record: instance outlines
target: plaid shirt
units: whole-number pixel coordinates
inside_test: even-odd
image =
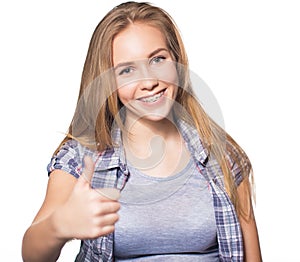
[[[220,261],[243,261],[243,241],[239,222],[233,205],[229,197],[224,188],[223,176],[220,167],[214,158],[208,154],[207,150],[203,146],[199,137],[197,130],[183,121],[179,119],[177,122],[178,128],[181,133],[192,156],[197,164],[199,172],[204,176],[209,183],[213,200],[215,217],[217,228],[217,235]],[[78,178],[80,176],[82,168],[82,160],[85,155],[89,155],[95,160],[95,172],[92,181],[92,188],[109,187],[116,187],[122,190],[126,183],[130,174],[127,168],[125,156],[121,141],[121,130],[116,128],[112,134],[115,146],[100,153],[94,152],[84,147],[74,140],[70,140],[65,143],[57,154],[51,160],[48,166],[49,173],[55,169],[60,169],[69,173]],[[113,250],[113,233],[93,240],[82,240],[80,251],[75,261],[85,262],[110,261],[114,261]],[[231,160],[232,166],[232,171],[236,184],[239,185],[242,180],[241,172]]]

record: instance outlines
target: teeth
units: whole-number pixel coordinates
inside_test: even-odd
[[[144,102],[151,103],[156,102],[163,94],[163,91],[161,92],[160,93],[150,97],[144,98],[143,98],[140,100]]]

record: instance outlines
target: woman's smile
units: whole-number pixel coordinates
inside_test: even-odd
[[[162,96],[163,96],[166,89],[165,89],[161,91],[160,92],[153,95],[151,95],[139,98],[137,99],[143,102],[151,104],[156,102],[159,101]]]

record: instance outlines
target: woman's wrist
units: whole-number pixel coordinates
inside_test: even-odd
[[[62,207],[61,207],[54,211],[50,217],[50,222],[52,229],[53,234],[54,232],[54,238],[59,242],[62,244],[64,244],[69,241],[73,240],[74,238],[68,231],[68,220],[66,215]]]

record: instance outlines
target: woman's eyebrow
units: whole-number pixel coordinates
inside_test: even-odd
[[[164,48],[158,48],[152,52],[148,55],[148,59],[149,58],[153,56],[162,51],[167,51],[168,53],[168,49]]]
[[[114,67],[114,70],[118,69],[120,67],[125,67],[133,64],[135,62],[133,61],[129,61],[127,62],[122,62],[118,64]],[[164,48],[157,48],[157,49],[151,52],[148,56],[148,58],[150,58],[158,53],[162,51],[167,51],[168,53],[168,49]]]
[[[120,67],[124,67],[132,65],[134,62],[124,62],[117,64],[114,68],[114,70],[116,70]]]

